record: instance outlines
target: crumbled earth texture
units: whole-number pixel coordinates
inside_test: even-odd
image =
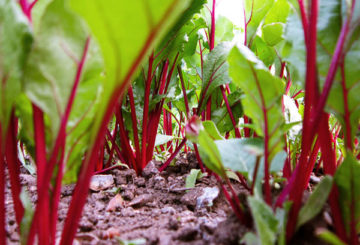
[[[222,245],[238,244],[244,234],[250,230],[241,224],[234,215],[226,200],[214,176],[200,178],[196,183],[195,188],[189,189],[185,188],[185,180],[191,169],[198,168],[195,155],[182,153],[177,159],[174,166],[170,166],[160,174],[157,170],[161,163],[154,161],[150,162],[143,172],[141,176],[136,176],[135,170],[127,169],[115,169],[103,174],[104,178],[96,178],[92,184],[94,190],[90,190],[83,212],[74,244],[120,244],[119,240],[127,241],[141,239],[148,245],[166,245],[170,244],[179,245],[184,244],[199,245],[203,244],[210,245],[215,244]],[[325,244],[314,237],[314,231],[319,228],[331,228],[331,221],[328,207],[314,221],[300,229],[290,244]],[[8,240],[8,244],[19,244],[20,239],[13,209],[13,202],[11,197],[9,180],[7,178],[6,195],[7,221],[6,225]],[[62,188],[61,198],[58,214],[58,233],[56,237],[60,237],[71,199],[74,185],[67,185]],[[27,190],[32,203],[36,203],[36,178],[22,169],[21,181]],[[204,188],[217,187],[220,192],[211,205],[207,203],[198,204],[198,199],[204,192]],[[234,189],[240,197],[248,193],[239,183],[233,182]]]

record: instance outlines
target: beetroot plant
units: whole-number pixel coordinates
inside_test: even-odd
[[[244,45],[238,45],[232,49],[228,57],[230,75],[233,83],[240,87],[244,95],[242,102],[246,116],[243,120],[252,124],[244,126],[253,129],[253,136],[259,141],[254,149],[253,142],[246,139],[234,140],[218,140],[210,144],[212,133],[205,128],[198,136],[205,164],[222,177],[226,179],[224,168],[229,168],[244,175],[255,189],[249,201],[259,238],[247,235],[247,243],[260,238],[261,243],[273,244],[280,233],[279,243],[289,242],[300,225],[315,215],[316,211],[308,212],[315,199],[323,205],[327,198],[320,198],[321,191],[315,191],[307,204],[302,209],[302,196],[308,185],[310,176],[317,162],[317,168],[322,167],[324,173],[335,177],[333,182],[329,177],[318,187],[325,193],[330,193],[328,200],[331,210],[335,231],[339,239],[349,244],[358,244],[358,198],[354,191],[359,187],[354,177],[360,164],[354,159],[357,154],[354,148],[356,131],[358,130],[357,99],[351,95],[356,89],[357,72],[355,66],[350,64],[356,60],[352,55],[356,53],[358,36],[357,7],[356,1],[349,2],[333,1],[308,1],[306,6],[303,1],[291,2],[279,1],[245,1],[245,20]],[[300,141],[289,134],[292,128],[300,123],[288,121],[290,116],[282,113],[298,113],[302,113],[301,141],[299,147],[291,145]],[[286,178],[282,192],[277,198],[272,197],[271,190],[281,169]],[[300,112],[286,110],[283,95],[290,92],[295,99]],[[278,210],[289,211],[286,219],[277,217]],[[282,224],[279,231],[272,228],[272,222]],[[264,196],[265,201],[271,208],[264,206],[259,197]],[[338,144],[339,131],[344,143]],[[237,152],[229,153],[230,146]],[[272,234],[268,239],[263,233]],[[263,227],[264,222],[268,224],[267,229]],[[260,210],[266,212],[260,216]],[[304,215],[308,217],[299,216],[299,212]],[[284,116],[288,118],[285,124]]]
[[[70,11],[69,2],[60,0],[32,2],[23,1],[17,2],[10,0],[1,3],[1,77],[2,81],[1,92],[1,196],[1,243],[6,244],[4,201],[4,159],[9,170],[18,226],[22,221],[21,232],[24,243],[33,244],[35,240],[40,244],[54,244],[57,220],[57,212],[62,182],[78,180],[62,234],[61,244],[72,244],[83,206],[86,200],[88,186],[105,133],[107,124],[111,118],[112,113],[143,60],[155,46],[159,39],[166,34],[190,5],[190,1],[151,2],[144,8],[143,4],[122,2],[106,3],[88,2],[84,5],[81,1],[72,1]],[[24,215],[24,204],[20,202],[19,162],[17,157],[18,117],[21,123],[20,136],[36,162],[38,198],[31,220],[31,210],[26,210]],[[78,10],[86,20],[89,16],[104,15],[101,20],[94,22],[91,17],[88,23],[94,34],[90,33],[86,23],[73,11]],[[116,32],[117,36],[112,37],[108,35],[121,26],[126,28]],[[147,25],[149,13],[154,16],[151,20],[152,25]],[[133,35],[127,35],[129,29]],[[127,25],[130,20],[133,24]]]

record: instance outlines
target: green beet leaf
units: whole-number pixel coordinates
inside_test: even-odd
[[[75,81],[79,63],[83,54],[86,42],[90,35],[86,27],[79,17],[69,10],[64,1],[60,0],[55,0],[47,6],[36,30],[34,36],[34,44],[30,54],[28,62],[25,69],[25,80],[24,85],[26,94],[31,101],[42,109],[46,116],[47,140],[47,145],[50,150],[57,136],[61,121],[64,114],[73,85]],[[95,40],[90,40],[90,45],[86,57],[80,79],[80,83],[76,95],[67,126],[67,137],[65,157],[68,161],[68,165],[72,168],[78,168],[81,161],[81,157],[88,147],[89,133],[89,129],[94,119],[96,100],[100,90],[101,80],[101,73],[103,69],[101,54]],[[76,171],[68,171],[67,174],[72,175],[76,175]],[[24,118],[24,125],[29,123]],[[75,180],[74,176],[69,179]],[[69,178],[66,174],[65,179]]]
[[[222,162],[221,156],[218,148],[216,144],[206,131],[206,130],[202,129],[199,133],[198,138],[199,147],[199,151],[201,158],[206,166],[212,171],[219,175],[220,177],[225,178],[226,176],[226,172]]]
[[[248,23],[246,36],[248,45],[252,45],[251,44],[261,23],[273,5],[275,1],[273,0],[246,0],[245,2],[246,22]]]
[[[319,184],[318,184],[313,192],[302,208],[301,208],[297,222],[297,228],[298,228],[315,217],[322,209],[327,200],[333,185],[333,180],[331,176],[325,176]]]
[[[211,120],[215,123],[217,128],[221,134],[224,134],[233,130],[234,128],[229,114],[227,108],[225,104],[222,105],[222,106],[212,111]],[[243,110],[241,102],[242,94],[241,90],[236,88],[232,90],[231,94],[228,95],[228,101],[235,120],[236,120],[236,124],[239,123],[237,119],[242,117],[243,115]],[[220,100],[224,99],[221,95]],[[214,102],[217,103],[217,101]]]
[[[204,64],[202,78],[202,87],[200,96],[199,100],[199,104],[200,112],[205,108],[206,102],[215,89],[224,84],[230,83],[230,79],[228,73],[228,68],[229,66],[227,62],[227,57],[229,52],[231,48],[230,43],[224,42],[215,47],[213,50],[204,57]]]
[[[254,170],[256,162],[256,158],[263,155],[263,142],[261,139],[253,138],[246,138],[242,139],[238,139],[220,140],[215,141],[215,142],[220,153],[221,157],[224,167],[228,168],[234,171],[239,172],[246,176],[250,177]]]
[[[277,208],[275,212],[260,198],[255,196],[249,196],[248,201],[254,221],[256,230],[256,235],[253,233],[247,233],[243,240],[243,241],[250,242],[249,244],[253,244],[272,245],[272,244],[285,245],[286,243],[285,236],[285,232],[288,210],[289,212],[291,206],[289,202],[284,203],[284,208]]]
[[[211,137],[215,140],[220,140],[224,139],[223,137],[218,130],[214,123],[215,122],[209,121],[205,121],[202,123],[204,128]]]
[[[335,181],[339,191],[339,200],[342,213],[343,219],[347,232],[350,233],[351,226],[352,222],[357,232],[360,232],[360,205],[358,204],[360,199],[360,162],[355,159],[350,153],[344,161],[337,170],[335,177]]]
[[[234,25],[229,19],[224,16],[220,16],[216,19],[215,30],[215,45],[223,42],[232,41],[234,37]]]
[[[248,201],[255,224],[257,234],[262,245],[270,245],[275,244],[276,240],[276,236],[278,228],[279,222],[276,217],[271,208],[261,199],[254,197],[249,196]]]
[[[294,84],[303,86],[305,77],[306,65],[306,54],[304,36],[301,20],[297,12],[291,12],[287,20],[283,37],[285,39],[285,43],[280,53],[283,61],[287,62],[287,66],[290,72],[291,77]]]
[[[251,48],[252,51],[256,54],[259,59],[263,61],[265,65],[269,67],[270,66],[274,63],[276,56],[277,55],[275,50],[274,47],[269,46],[260,36],[256,36],[253,41]]]
[[[287,0],[278,0],[269,11],[264,21],[264,25],[262,27],[262,34],[263,38],[268,45],[273,46],[277,44],[284,39],[283,38],[282,36],[284,31],[286,20],[290,11],[290,5]]]
[[[168,142],[173,140],[174,138],[174,136],[169,135],[157,134],[156,137],[155,143],[155,147],[161,145],[162,145]]]
[[[341,78],[338,78],[334,83],[330,95],[328,99],[328,105],[331,112],[333,112],[336,117],[342,125],[345,132],[347,131],[346,120],[350,123],[350,135],[352,143],[358,129],[358,124],[360,117],[360,109],[358,105],[360,104],[360,97],[358,96],[360,92],[360,81],[359,79],[360,75],[360,71],[357,64],[360,62],[360,40],[356,40],[356,41],[352,43],[350,48],[345,57],[344,70],[344,82],[346,91],[344,92],[343,87],[341,83]],[[345,109],[344,96],[347,92],[347,107]],[[349,114],[348,115],[344,112],[348,110]],[[345,140],[347,137],[347,133],[343,135],[345,135]]]
[[[41,1],[37,1],[36,3],[33,7],[31,12],[32,20],[32,25],[34,30],[36,31],[40,25],[42,17],[45,12],[47,7],[50,3],[54,1],[55,0],[39,0]]]
[[[284,89],[284,85],[281,79],[272,75],[266,66],[246,47],[242,46],[238,47],[234,47],[230,52],[228,60],[230,65],[229,72],[234,83],[241,88],[244,93],[244,97],[242,101],[244,109],[244,113],[252,119],[256,129],[257,134],[265,137],[267,136],[268,143],[269,161],[280,151],[283,145],[283,132],[282,127],[284,123],[284,120],[281,109],[281,100]]]
[[[206,27],[205,21],[201,18],[193,18],[194,14],[198,13],[203,6],[206,1],[204,0],[192,0],[192,2],[181,17],[163,39],[157,48],[155,52],[159,54],[155,62],[155,63],[166,58],[167,58],[172,62],[176,56],[179,55],[178,60],[176,61],[180,61],[183,56],[189,56],[194,54],[196,50],[197,44],[200,37],[198,33],[199,29]]]
[[[20,196],[21,201],[24,206],[24,215],[21,222],[20,227],[21,225],[21,244],[26,244],[28,235],[29,233],[33,217],[34,214],[33,205],[29,196],[29,194],[24,187],[21,191]]]
[[[0,121],[3,132],[6,132],[9,119],[11,112],[12,111],[17,98],[21,92],[21,82],[23,75],[24,68],[32,43],[32,34],[30,25],[26,18],[22,13],[20,8],[15,1],[9,0],[4,0],[0,2],[0,79],[1,83],[0,90]]]
[[[106,79],[104,83],[104,88],[94,124],[91,131],[92,134],[90,142],[94,142],[104,118],[106,108],[114,106],[109,104],[111,97],[120,96],[124,91],[126,86],[137,72],[139,67],[153,48],[160,42],[162,37],[174,26],[181,15],[185,13],[187,9],[193,1],[189,0],[182,1],[178,0],[161,0],[139,1],[114,0],[108,1],[86,0],[71,0],[71,5],[75,11],[79,13],[86,20],[99,44],[105,61]]]
[[[201,170],[199,169],[191,169],[191,170],[187,177],[186,178],[185,187],[188,188],[194,188],[197,180],[203,177],[207,173],[201,173]]]
[[[318,229],[316,232],[318,237],[324,241],[332,245],[347,245],[344,242],[333,233],[328,230],[324,229]]]

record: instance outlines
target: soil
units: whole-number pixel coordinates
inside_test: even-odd
[[[192,153],[180,155],[174,166],[170,166],[160,174],[157,170],[160,163],[153,161],[149,163],[141,176],[136,176],[135,171],[128,169],[115,169],[104,174],[110,181],[109,185],[99,184],[96,191],[89,191],[88,199],[83,212],[74,244],[119,244],[119,240],[127,241],[137,239],[144,239],[145,244],[150,245],[184,244],[199,245],[204,244],[209,245],[216,244],[223,245],[238,244],[244,234],[249,231],[245,226],[241,225],[234,215],[221,191],[211,204],[205,202],[200,206],[198,197],[204,194],[205,188],[213,187],[222,190],[213,176],[200,178],[197,182],[195,188],[185,189],[185,180],[191,169],[197,168],[196,157]],[[291,244],[324,244],[313,236],[315,228],[324,227],[328,229],[331,221],[326,222],[326,210],[313,221],[298,232]],[[6,196],[8,244],[19,244],[18,228],[15,221],[9,181],[7,181]],[[58,215],[58,237],[60,236],[72,195],[74,185],[67,185],[62,188],[61,198]],[[22,169],[21,182],[27,188],[32,204],[36,203],[36,178]],[[238,195],[248,194],[246,190],[237,182],[232,182]]]

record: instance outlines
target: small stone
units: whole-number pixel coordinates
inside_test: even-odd
[[[165,182],[165,181],[164,177],[160,176],[156,176],[154,179],[155,182]]]
[[[158,173],[159,173],[159,172],[155,165],[155,163],[152,159],[152,161],[150,161],[142,171],[142,176],[146,178],[149,178],[154,175]]]
[[[59,209],[58,214],[58,220],[61,221],[65,219],[67,214],[67,210],[63,209]]]
[[[195,240],[198,233],[198,230],[196,228],[192,227],[186,227],[179,231],[179,232],[176,237],[177,240],[186,241],[190,241]]]
[[[125,190],[129,190],[133,192],[135,192],[135,190],[139,189],[133,184],[129,184],[123,188]]]
[[[165,214],[166,213],[171,214],[169,215],[173,215],[177,212],[176,211],[173,207],[169,206],[167,206],[161,209],[161,213]]]
[[[203,194],[197,198],[196,203],[196,207],[197,209],[201,209],[203,207],[209,207],[213,205],[213,201],[218,197],[220,190],[219,192],[219,188],[215,186],[216,187],[207,187],[203,189]]]
[[[96,202],[95,205],[95,209],[97,210],[101,210],[101,211],[105,209],[105,203],[103,202]]]
[[[196,208],[195,212],[193,213],[197,216],[195,217],[202,217],[207,215],[208,214],[208,210],[204,207],[200,208]]]
[[[90,185],[90,189],[94,191],[98,191],[107,189],[113,186],[114,184],[114,180],[112,176],[113,175],[94,175],[91,180]]]

